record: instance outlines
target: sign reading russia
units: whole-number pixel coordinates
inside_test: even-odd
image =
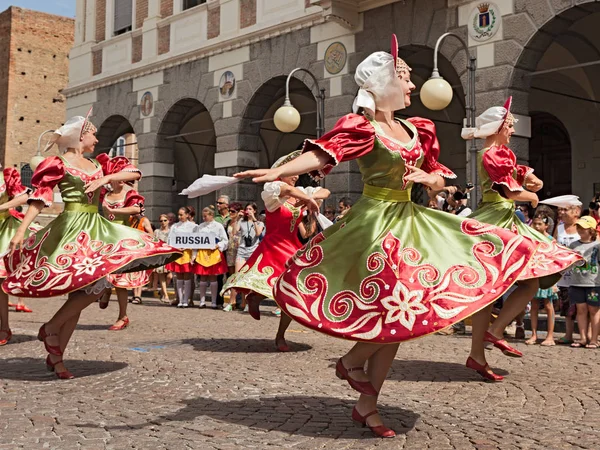
[[[176,248],[181,249],[214,249],[216,245],[216,237],[214,233],[210,232],[199,232],[195,233],[183,232],[178,232],[174,231],[169,234],[168,244]]]
[[[486,41],[492,38],[496,33],[500,27],[501,13],[499,7],[493,3],[486,2],[478,4],[471,12],[468,24],[469,33],[472,39],[478,42]]]

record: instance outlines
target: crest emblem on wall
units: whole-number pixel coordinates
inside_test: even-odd
[[[469,32],[472,39],[478,42],[483,42],[492,38],[496,33],[500,27],[501,13],[497,5],[490,2],[484,2],[476,5],[476,7],[472,10],[468,24]]]

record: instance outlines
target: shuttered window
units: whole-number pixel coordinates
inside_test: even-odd
[[[21,180],[23,185],[27,187],[32,187],[31,180],[32,182],[33,171],[30,166],[29,164],[22,164],[21,169]]]
[[[187,10],[188,9],[196,6],[202,4],[206,3],[206,0],[183,0],[183,10]]]
[[[127,32],[132,30],[132,26],[133,10],[132,6],[133,0],[114,0],[114,35],[119,35]]]

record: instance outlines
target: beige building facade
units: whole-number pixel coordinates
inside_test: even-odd
[[[398,34],[401,56],[410,64],[417,89],[411,107],[399,113],[405,116],[421,115],[435,120],[442,149],[441,160],[457,172],[460,185],[473,179],[467,171],[467,145],[459,138],[464,116],[468,58],[459,42],[449,37],[440,46],[439,73],[453,85],[454,97],[447,109],[429,112],[420,101],[418,90],[431,74],[435,42],[444,32],[455,32],[468,43],[470,53],[477,57],[476,106],[478,114],[512,96],[519,123],[511,145],[521,160],[530,163],[545,180],[544,197],[574,192],[587,202],[600,185],[600,132],[598,126],[600,36],[596,31],[600,18],[600,3],[582,0],[497,0],[493,2],[456,0],[77,0],[75,40],[70,56],[69,86],[65,91],[68,115],[83,114],[93,105],[93,120],[99,128],[99,151],[108,151],[122,135],[133,135],[139,151],[139,166],[145,174],[139,189],[147,197],[147,210],[151,218],[189,203],[199,208],[215,201],[213,196],[190,201],[176,194],[202,174],[231,174],[243,169],[268,166],[280,156],[296,149],[304,139],[315,135],[318,88],[325,89],[325,125],[330,129],[339,117],[349,112],[357,89],[352,75],[356,65],[373,50],[389,50],[390,33]],[[297,66],[310,70],[318,80],[317,87],[311,77],[300,74],[290,82],[290,99],[301,114],[301,124],[295,132],[284,135],[274,127],[273,114],[284,101],[286,76]],[[323,183],[337,197],[360,195],[363,186],[356,163],[341,163]],[[247,202],[259,198],[259,187],[244,182],[225,191],[234,199]]]

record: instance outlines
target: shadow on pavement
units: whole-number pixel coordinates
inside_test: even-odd
[[[76,330],[97,331],[107,331],[108,329],[114,322],[113,323],[101,324],[77,324],[76,329]]]
[[[2,369],[0,372],[0,379],[6,379],[24,381],[53,381],[58,379],[53,373],[46,370],[45,360],[36,358],[8,358],[2,360]],[[65,363],[68,369],[78,378],[103,374],[120,370],[128,366],[126,363],[109,361],[73,360],[67,359]]]
[[[221,422],[245,426],[253,429],[284,432],[294,435],[316,437],[354,439],[374,437],[368,428],[359,428],[351,422],[351,413],[356,401],[328,397],[306,396],[276,396],[230,401],[221,401],[214,399],[198,397],[184,401],[185,406],[173,414],[162,416],[145,423],[111,427],[104,427],[108,430],[130,430],[165,424],[173,421],[190,423],[207,417]],[[391,428],[398,434],[405,434],[414,428],[416,422],[420,416],[414,412],[394,406],[382,405],[379,410],[387,426]],[[240,434],[237,430],[226,431],[229,427],[218,427],[218,429],[200,429],[196,432],[201,435],[225,437],[230,433]],[[87,423],[76,426],[95,428],[99,424]]]
[[[462,382],[481,381],[484,379],[473,370],[466,368],[463,364],[439,361],[415,360],[394,360],[388,379],[400,381],[418,381],[441,382]],[[505,370],[494,367],[492,367],[493,371],[497,374],[505,376],[510,373]]]
[[[32,335],[26,334],[13,334],[11,339],[8,345],[10,345],[27,342],[33,341],[37,341],[37,337]]]
[[[181,341],[181,345],[191,345],[197,351],[204,351],[228,353],[268,353],[277,352],[274,341],[270,339],[224,339],[220,338],[212,339],[192,338],[194,339],[185,339]],[[286,340],[291,352],[300,352],[312,349],[310,345],[293,342]]]

